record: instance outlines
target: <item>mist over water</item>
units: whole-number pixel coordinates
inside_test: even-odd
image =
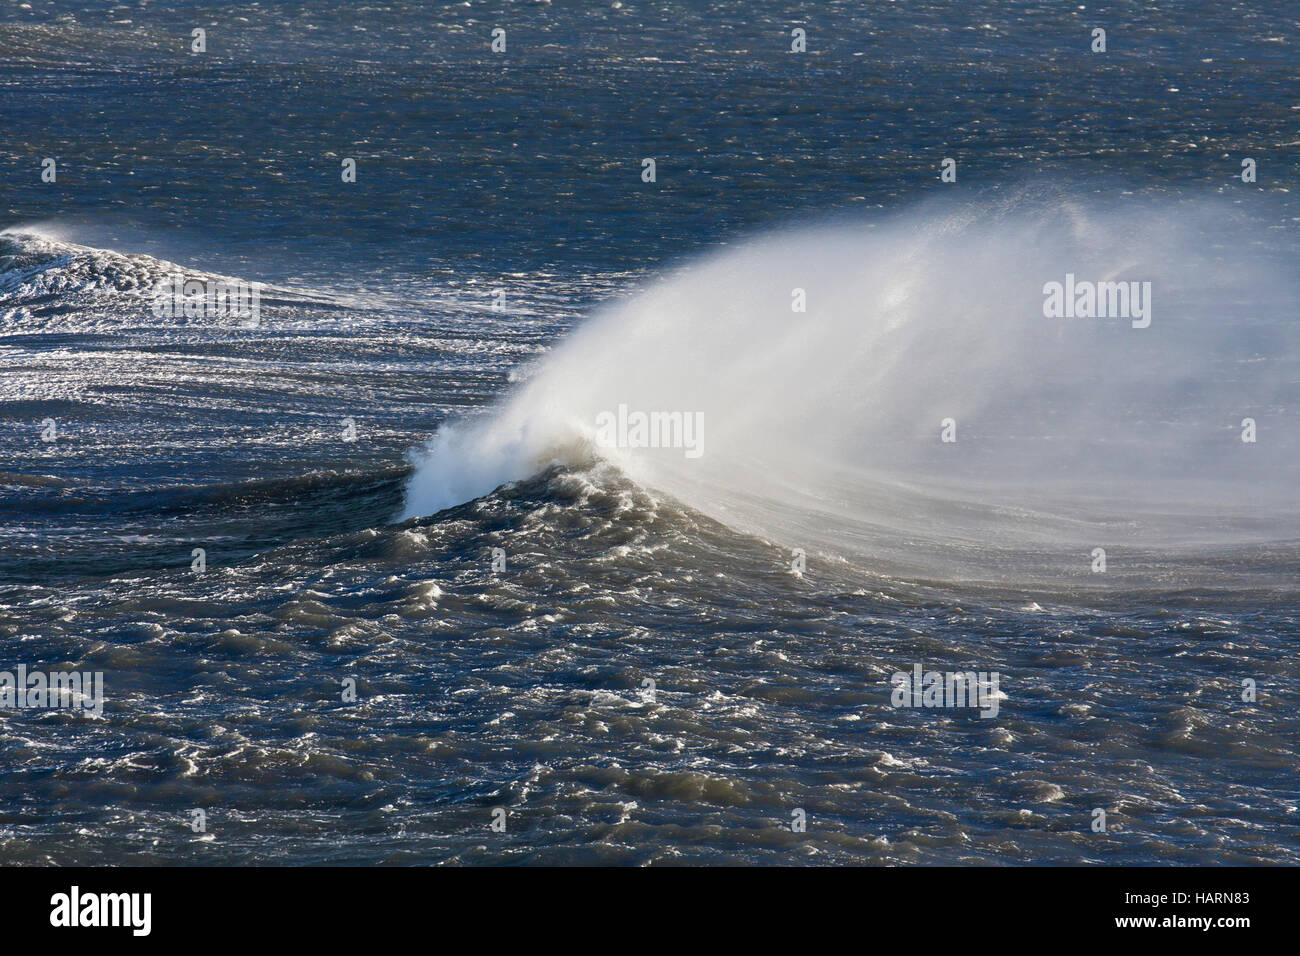
[[[435,438],[409,484],[408,513],[429,514],[561,462],[606,456],[631,478],[741,530],[894,571],[943,579],[1052,581],[1088,575],[1092,547],[1139,549],[1149,561],[1185,564],[1187,553],[1300,538],[1293,493],[1300,461],[1296,332],[1297,270],[1266,233],[1223,201],[1107,201],[1053,197],[924,203],[893,215],[788,230],[740,243],[668,276],[642,294],[598,314],[543,360],[530,379],[489,415],[448,427]],[[609,448],[594,440],[598,416],[622,405],[632,410],[703,413],[702,454],[691,458],[680,448]],[[1045,285],[1072,281],[1136,283],[1128,316],[1047,317]],[[1242,441],[1246,418],[1255,420],[1257,441]]]

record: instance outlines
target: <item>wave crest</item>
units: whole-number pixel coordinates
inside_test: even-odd
[[[1293,253],[1224,204],[1054,199],[930,204],[878,221],[788,232],[740,245],[671,275],[635,300],[603,311],[548,356],[533,376],[487,416],[442,430],[423,455],[407,491],[411,514],[428,514],[574,455],[597,453],[617,463],[630,477],[734,527],[798,546],[851,557],[902,573],[950,579],[1112,581],[1089,574],[1092,548],[1112,548],[1112,571],[1171,582],[1203,551],[1300,538],[1293,493],[1300,461],[1300,374],[1293,307],[1298,292]],[[698,460],[670,448],[603,448],[595,441],[598,416],[620,407],[699,412],[708,423],[708,443]],[[1149,284],[1149,326],[1129,317],[1047,317],[1046,290],[1068,279]],[[1246,418],[1268,439],[1241,441]]]

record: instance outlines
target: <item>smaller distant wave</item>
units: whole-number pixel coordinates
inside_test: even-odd
[[[96,326],[111,323],[147,324],[154,316],[152,305],[162,283],[178,275],[185,282],[247,284],[252,280],[194,269],[144,254],[128,254],[87,246],[35,232],[12,229],[0,232],[0,328],[22,326],[25,330],[41,326],[44,320],[64,317],[76,310],[107,304],[130,307],[116,311],[99,310],[94,316]],[[351,303],[337,302],[327,293],[289,289],[257,282],[263,305],[311,304],[316,307],[350,307]],[[190,317],[181,312],[166,317],[165,322],[175,325],[196,324],[211,325],[211,317]]]

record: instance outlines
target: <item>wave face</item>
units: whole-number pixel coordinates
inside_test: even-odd
[[[30,224],[0,232],[0,589],[175,566],[197,546],[237,561],[300,537],[386,525],[399,513],[407,470],[404,455],[450,407],[481,399],[480,391],[538,346],[519,333],[482,328],[472,307],[443,291],[444,308],[430,316],[428,288],[389,285],[385,295],[367,295],[296,276],[268,284],[255,272],[242,279],[153,256],[94,247],[44,230],[59,228]],[[187,315],[185,309],[155,310],[155,294],[176,274],[203,284],[222,283],[262,289],[257,319],[232,311]],[[406,362],[449,384],[445,392],[405,385]],[[392,379],[391,387],[375,399],[374,382]],[[359,432],[355,442],[343,438],[349,418]]]
[[[568,340],[491,417],[443,430],[432,443],[410,484],[409,513],[428,514],[532,473],[549,462],[596,454],[610,458],[634,479],[740,529],[900,573],[959,580],[1085,580],[1092,572],[1092,548],[1118,549],[1128,556],[1106,570],[1187,582],[1197,554],[1299,537],[1292,492],[1297,474],[1295,277],[1226,205],[1126,203],[1123,210],[1058,199],[930,205],[878,222],[791,231],[748,243],[683,270],[631,301],[604,312]],[[705,427],[696,458],[681,448],[612,447],[596,433],[601,414],[635,410],[698,413]],[[1080,290],[1088,282],[1137,283],[1127,316],[1047,317],[1045,288],[1053,281]],[[1242,441],[1252,418],[1257,441]]]

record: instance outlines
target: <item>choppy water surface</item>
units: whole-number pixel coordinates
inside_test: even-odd
[[[0,13],[0,450],[0,666],[104,672],[104,715],[0,709],[0,860],[27,863],[959,863],[1232,863],[1300,861],[1296,475],[1295,270],[1296,10],[1278,4],[818,4],[814,13],[729,3],[546,5],[32,3]],[[1086,264],[1156,276],[1172,291],[1145,339],[996,337],[1019,299],[996,291],[1077,256]],[[637,399],[707,410],[707,468],[595,453],[573,419],[626,389]],[[174,271],[263,282],[260,323],[154,315],[155,282]],[[891,708],[889,675],[914,666],[1001,673],[1000,713]],[[958,381],[967,468],[934,458],[938,417],[890,430],[945,381]],[[786,270],[811,269],[809,318],[789,314]],[[1229,458],[1244,413],[1261,421],[1257,458]],[[1107,576],[1088,571],[1096,536],[1112,546]],[[749,234],[792,227],[779,256]],[[1259,184],[1235,182],[1245,150],[1259,161]],[[1110,27],[1110,53],[1086,52],[1096,23]],[[206,58],[185,52],[194,25],[209,30]],[[959,157],[959,186],[938,183],[944,155]],[[809,29],[809,53],[786,53],[797,24]],[[358,183],[339,182],[341,156],[358,157]],[[42,156],[59,158],[59,182],[40,183]],[[496,25],[509,32],[505,58],[487,49]],[[644,156],[658,157],[658,183],[640,182]],[[777,315],[760,300],[768,284],[785,296]]]

